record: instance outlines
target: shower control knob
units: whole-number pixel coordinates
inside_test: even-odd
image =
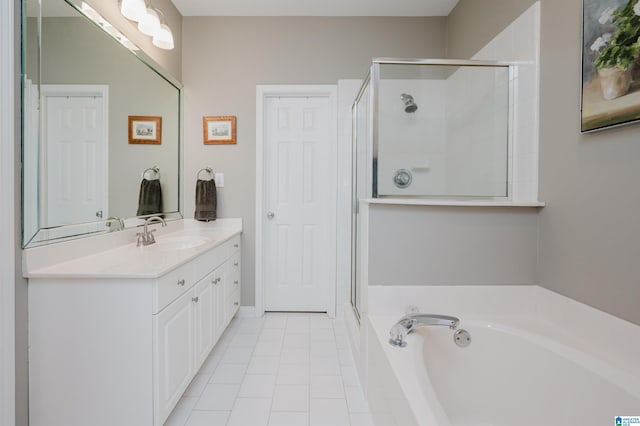
[[[399,188],[404,189],[402,188],[406,188],[411,185],[412,180],[412,176],[411,172],[405,169],[400,169],[395,172],[393,179],[394,184]]]
[[[275,213],[271,211],[270,210],[267,214],[267,218],[270,220],[271,220],[275,217]]]

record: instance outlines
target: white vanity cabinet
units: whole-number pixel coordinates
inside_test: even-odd
[[[187,262],[157,278],[138,278],[42,277],[29,279],[30,401],[30,426],[161,426],[165,421],[238,309],[240,293],[240,235],[236,234],[222,243],[203,252]]]

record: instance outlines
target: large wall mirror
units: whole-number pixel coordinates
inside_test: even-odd
[[[125,219],[125,226],[138,225],[142,216],[158,213],[167,218],[179,218],[181,95],[182,86],[127,40],[116,39],[117,32],[105,25],[100,26],[85,4],[71,0],[25,0],[23,27],[23,246],[27,247],[110,231],[119,228],[119,223],[112,218]],[[147,192],[140,203],[142,186]],[[158,203],[158,186],[162,202]]]

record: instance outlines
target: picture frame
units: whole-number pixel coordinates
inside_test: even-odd
[[[640,4],[629,0],[583,0],[582,21],[582,73],[581,84],[581,132],[586,133],[636,123],[640,120],[640,59],[635,56],[636,47],[626,40],[637,40],[640,35]]]
[[[128,116],[128,140],[129,144],[161,144],[162,138],[162,117],[158,116]]]
[[[236,116],[203,116],[203,144],[208,145],[236,144]]]

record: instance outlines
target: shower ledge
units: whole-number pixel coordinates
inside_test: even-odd
[[[362,199],[361,202],[374,205],[406,205],[429,206],[481,207],[544,207],[545,203],[540,201],[530,202],[482,200],[463,200],[441,199],[428,199],[406,198],[371,198],[367,199]]]

